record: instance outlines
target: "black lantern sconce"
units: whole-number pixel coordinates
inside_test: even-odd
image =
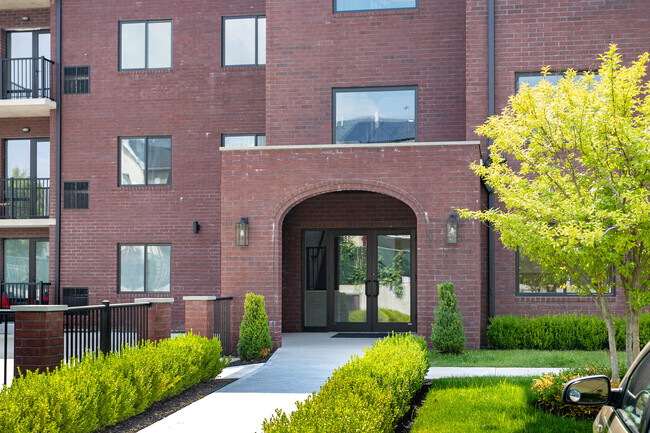
[[[200,223],[198,221],[194,221],[193,224],[193,233],[197,235],[200,230]]]
[[[236,243],[235,241],[236,246],[249,246],[249,225],[248,218],[242,217],[238,223],[236,223]]]
[[[455,214],[451,214],[447,220],[446,225],[446,240],[447,244],[458,244],[458,218]]]

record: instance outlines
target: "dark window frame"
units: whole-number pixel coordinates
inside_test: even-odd
[[[67,95],[80,94],[90,94],[90,66],[65,66],[63,74],[63,93]],[[86,81],[86,87],[83,91],[79,91],[80,85],[79,86],[80,81]],[[87,68],[87,75],[79,75],[78,73],[80,68]],[[68,71],[72,70],[74,67],[76,74],[68,74]],[[74,83],[74,85],[70,85],[70,83]],[[74,87],[74,91],[72,91]]]
[[[332,10],[334,14],[340,14],[360,12],[366,12],[389,11],[396,11],[411,10],[415,10],[419,9],[419,0],[415,0],[415,7],[405,7],[391,8],[369,9],[359,9],[339,11],[337,8],[337,0],[333,0],[333,8]]]
[[[137,294],[142,293],[147,294],[168,294],[172,293],[172,243],[160,243],[156,242],[148,243],[118,243],[117,253],[118,257],[117,282],[117,294]],[[170,289],[169,291],[147,291],[147,248],[150,246],[170,246],[170,254],[169,271],[170,279],[169,283]],[[121,291],[121,276],[122,272],[121,259],[121,250],[122,246],[144,246],[144,260],[143,271],[144,275],[143,284],[143,291]]]
[[[579,298],[583,297],[579,293],[573,292],[568,292],[566,286],[562,292],[520,292],[520,272],[519,268],[520,254],[518,250],[515,253],[515,295],[518,297],[553,297],[558,298],[560,297]],[[604,295],[608,297],[612,297],[616,295],[616,291],[615,272],[612,270],[611,288],[609,293]]]
[[[229,137],[255,137],[255,147],[265,147],[265,145],[259,145],[259,137],[266,137],[266,133],[232,133],[234,134],[227,133],[223,133],[221,139],[221,147],[225,147],[225,139]],[[243,148],[251,148],[249,147],[240,147]],[[227,147],[230,148],[237,148],[235,147]]]
[[[167,19],[136,20],[126,20],[118,22],[118,71],[135,71],[158,70],[169,70],[173,68],[173,27],[172,18]],[[122,68],[122,24],[137,24],[140,23],[145,23],[145,35],[144,46],[145,50],[144,54],[145,68]],[[148,48],[149,28],[148,30],[149,23],[159,23],[162,22],[170,22],[170,66],[162,68],[152,68],[148,66]]]
[[[258,23],[260,18],[267,19],[265,14],[252,15],[223,16],[221,24],[221,59],[223,68],[244,67],[265,66],[267,63],[259,63],[259,27]],[[255,18],[255,63],[251,64],[237,64],[227,65],[225,57],[226,55],[226,33],[225,24],[227,20],[246,19],[250,19]]]
[[[336,87],[332,88],[332,98],[331,96],[332,105],[331,109],[332,115],[331,123],[332,127],[332,143],[337,145],[336,138],[336,95],[339,93],[354,93],[380,91],[393,91],[413,90],[415,107],[414,112],[414,141],[406,143],[418,143],[418,121],[419,111],[418,102],[419,94],[417,85],[401,85],[399,86],[394,86],[344,87]],[[341,146],[345,146],[347,144],[340,144]],[[402,142],[395,142],[396,145]],[[374,144],[372,143],[364,143],[367,144]]]
[[[145,136],[118,136],[118,185],[120,188],[143,187],[172,187],[172,180],[171,180],[166,184],[148,184],[148,163],[149,141],[151,139],[169,138],[170,142],[170,179],[172,179],[173,151],[173,144],[172,135],[149,135]],[[145,177],[144,175],[145,183],[143,184],[132,184],[122,185],[122,145],[121,141],[124,139],[145,139]]]

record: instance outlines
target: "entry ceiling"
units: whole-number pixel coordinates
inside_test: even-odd
[[[21,9],[44,8],[50,8],[50,0],[0,0],[0,10],[5,9]]]

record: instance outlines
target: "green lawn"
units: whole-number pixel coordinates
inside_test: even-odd
[[[577,350],[567,351],[514,350],[469,350],[459,355],[444,355],[434,351],[429,352],[430,363],[431,367],[529,367],[534,368],[555,367],[560,368],[579,367],[589,364],[608,365],[608,356],[605,351],[581,351]],[[619,364],[624,361],[625,352],[619,352]]]
[[[487,377],[483,378],[459,378],[435,380],[417,417],[411,433],[456,433],[465,432],[520,433],[528,432],[533,433],[576,433],[592,431],[592,422],[570,420],[544,413],[530,405],[532,394],[529,390],[532,378],[504,378]]]

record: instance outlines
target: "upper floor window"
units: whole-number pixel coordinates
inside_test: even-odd
[[[172,48],[171,21],[131,21],[129,22],[120,22],[120,70],[145,69],[166,69],[171,68],[171,54]]]
[[[120,137],[120,186],[171,185],[171,137],[167,136],[160,137]]]
[[[347,144],[360,143],[386,143],[415,142],[417,135],[417,87],[382,87],[380,88],[356,88],[334,89],[334,132],[335,142]]]
[[[563,72],[551,72],[545,75],[540,72],[535,72],[531,73],[527,72],[520,73],[516,73],[515,79],[516,81],[516,86],[515,90],[518,91],[522,85],[526,84],[530,87],[536,86],[538,84],[543,80],[549,81],[548,82],[553,85],[556,85],[559,81],[566,74]],[[595,80],[599,80],[599,76],[596,74],[594,75]],[[579,75],[583,73],[582,71]]]
[[[418,0],[334,0],[334,12],[368,11],[369,10],[384,10],[407,9],[414,9],[418,7]]]
[[[223,66],[247,66],[264,65],[266,62],[266,18],[263,16],[246,16],[242,17],[223,17]]]
[[[222,137],[222,146],[230,148],[265,146],[266,142],[265,135],[263,134],[224,134]]]
[[[170,292],[171,245],[143,244],[129,245],[131,244],[119,244],[120,253],[119,260],[120,292]]]

